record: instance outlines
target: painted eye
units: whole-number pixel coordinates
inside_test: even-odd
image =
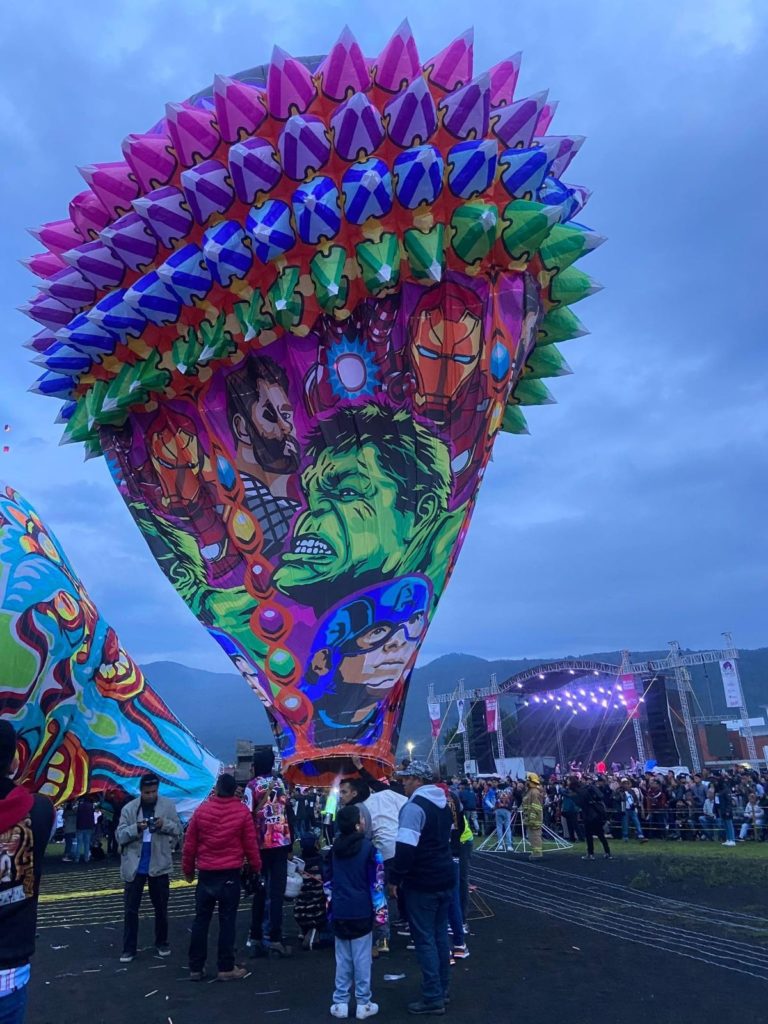
[[[352,499],[360,497],[359,493],[353,489],[349,488],[343,488],[338,491],[340,497],[343,499]]]
[[[466,365],[471,363],[474,357],[471,355],[453,355],[452,358],[455,362]]]
[[[433,350],[428,349],[422,346],[417,346],[417,352],[422,356],[427,359],[436,360],[440,358],[439,354]]]

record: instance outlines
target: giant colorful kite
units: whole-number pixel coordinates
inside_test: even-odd
[[[562,180],[583,139],[546,134],[556,106],[543,93],[515,100],[518,56],[473,79],[471,34],[463,35],[423,65],[406,22],[375,59],[367,58],[347,29],[325,58],[295,59],[277,48],[269,65],[224,78],[184,103],[168,105],[162,122],[123,143],[124,160],[82,168],[89,189],[72,199],[69,217],[34,232],[48,251],[28,261],[43,283],[27,311],[43,328],[30,343],[44,369],[35,390],[63,400],[64,441],[83,441],[89,454],[104,454],[118,488],[166,576],[242,672],[268,709],[288,771],[297,779],[327,779],[354,753],[376,766],[391,765],[409,674],[466,533],[475,500],[498,431],[526,432],[521,407],[553,400],[542,379],[569,372],[554,343],[585,333],[569,306],[596,290],[591,279],[572,265],[602,239],[575,221],[589,193]]]
[[[19,781],[60,803],[95,790],[137,796],[140,776],[152,770],[161,778],[164,794],[174,799],[181,814],[189,813],[211,791],[220,763],[183,727],[147,682],[141,670],[122,647],[115,632],[100,615],[56,539],[29,504],[15,490],[0,484],[0,715],[12,722],[18,733]]]

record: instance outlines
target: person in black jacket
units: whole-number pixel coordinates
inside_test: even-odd
[[[0,1018],[13,1024],[22,1024],[26,1008],[30,970],[29,961],[34,952],[38,896],[45,849],[54,825],[54,809],[49,799],[31,794],[10,780],[16,760],[16,732],[8,721],[0,720]]]
[[[581,809],[586,839],[587,853],[583,859],[594,860],[594,837],[598,838],[603,846],[605,859],[611,859],[611,853],[609,844],[604,832],[604,828],[607,818],[607,810],[600,791],[593,783],[583,784],[577,779],[572,778],[570,785],[575,801]]]
[[[400,811],[395,855],[390,874],[391,882],[402,884],[410,929],[422,974],[422,998],[408,1005],[409,1013],[444,1015],[449,986],[450,952],[448,932],[448,918],[455,883],[454,866],[450,846],[450,838],[453,820],[444,791],[432,783],[433,773],[428,763],[413,760],[408,766],[397,773],[402,780],[407,802]]]
[[[371,1000],[372,935],[374,919],[374,894],[377,867],[375,850],[370,840],[366,838],[359,805],[351,804],[341,807],[336,817],[336,832],[330,858],[331,910],[335,940],[336,973],[333,1001],[330,1011],[333,1017],[344,1019],[349,1016],[349,1005],[353,984],[356,1003],[356,1019],[363,1020],[378,1014],[378,1005]]]

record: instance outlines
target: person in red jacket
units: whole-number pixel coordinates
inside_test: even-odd
[[[261,860],[253,818],[246,806],[235,798],[236,781],[231,774],[222,774],[217,781],[215,793],[200,805],[191,818],[186,835],[182,858],[183,873],[188,883],[194,881],[196,867],[198,874],[196,893],[196,914],[192,928],[189,953],[190,980],[203,980],[207,954],[208,931],[214,910],[218,903],[219,917],[218,960],[218,981],[241,980],[248,972],[235,964],[235,942],[236,918],[241,892],[241,870],[246,859],[254,873],[261,870]]]

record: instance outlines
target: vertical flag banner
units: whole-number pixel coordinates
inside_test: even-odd
[[[428,710],[431,726],[431,734],[432,738],[438,738],[440,731],[440,706],[438,702],[428,702]]]
[[[458,721],[457,734],[463,734],[465,731],[465,722],[464,718],[465,710],[465,699],[457,699]]]
[[[628,719],[639,719],[639,694],[636,685],[636,680],[634,674],[626,674],[619,677],[619,681],[621,685],[627,711]]]
[[[495,695],[487,698],[485,702],[485,706],[486,728],[489,733],[498,731],[498,699]]]
[[[730,660],[720,661],[720,667],[724,690],[726,705],[729,708],[741,708],[743,700],[740,681],[735,663]]]

